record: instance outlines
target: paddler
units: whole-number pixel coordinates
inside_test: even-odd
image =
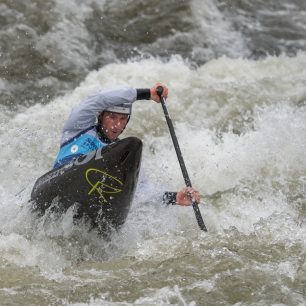
[[[63,130],[60,149],[55,161],[54,168],[56,168],[77,158],[77,157],[98,149],[118,140],[119,135],[123,132],[130,119],[132,108],[132,104],[137,100],[152,100],[160,104],[160,99],[156,92],[158,85],[163,87],[162,96],[166,99],[168,95],[168,89],[164,84],[156,83],[153,87],[145,89],[137,89],[130,87],[101,91],[88,97],[76,107],[72,111],[65,124]],[[165,192],[163,199],[166,204],[192,205],[192,200],[198,203],[200,202],[200,196],[198,191],[191,187],[185,187],[177,192]]]

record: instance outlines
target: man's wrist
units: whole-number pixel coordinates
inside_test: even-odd
[[[163,203],[167,205],[174,205],[178,204],[176,202],[177,192],[165,192],[163,196]]]
[[[140,88],[136,89],[137,94],[136,99],[137,100],[149,100],[151,97],[151,93],[150,89],[146,88]]]

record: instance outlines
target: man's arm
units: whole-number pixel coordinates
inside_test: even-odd
[[[94,125],[97,117],[101,112],[108,107],[115,105],[126,103],[132,103],[136,101],[137,97],[137,92],[135,88],[127,87],[129,88],[123,88],[111,90],[104,91],[100,91],[96,94],[90,96],[73,109],[70,115],[65,123],[63,130],[63,134],[61,142],[62,144],[84,130]]]
[[[147,100],[151,99],[156,102],[161,102],[156,92],[158,86],[164,86],[163,97],[167,98],[168,88],[160,83],[156,83],[152,88],[137,89],[130,87],[123,88],[105,91],[101,91],[94,95],[90,96],[73,109],[69,117],[64,126],[61,142],[62,144],[81,132],[94,125],[97,117],[103,110],[111,106],[126,103],[133,103],[137,100]]]
[[[73,109],[64,125],[62,138],[61,143],[65,142],[84,130],[94,125],[96,121],[96,117],[105,109],[110,106],[125,103],[132,103],[136,101],[136,89],[131,87],[126,88],[121,88],[119,89],[99,91],[97,94],[87,97],[83,102],[78,105]]]

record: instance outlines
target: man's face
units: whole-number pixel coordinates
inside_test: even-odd
[[[111,140],[113,140],[117,139],[124,129],[125,128],[128,121],[128,116],[129,115],[110,112],[105,111],[102,115],[101,121],[102,125],[102,129],[107,138]]]

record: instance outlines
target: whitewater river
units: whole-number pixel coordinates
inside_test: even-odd
[[[305,1],[219,1],[215,0],[163,1],[156,0],[104,1],[52,0],[19,1],[0,0],[0,7],[0,241],[0,305],[276,305],[306,306],[306,13]],[[120,86],[149,87],[158,81],[168,84],[169,90],[168,106],[192,183],[202,194],[201,212],[208,230],[207,234],[199,230],[191,207],[165,206],[161,203],[162,192],[178,190],[184,183],[160,104],[140,100],[134,104],[132,118],[123,136],[137,136],[144,141],[141,176],[145,179],[138,189],[130,213],[122,229],[105,243],[94,231],[89,231],[85,223],[73,224],[71,211],[53,222],[34,218],[29,211],[28,201],[34,181],[51,168],[59,147],[62,127],[72,107],[97,90]]]

